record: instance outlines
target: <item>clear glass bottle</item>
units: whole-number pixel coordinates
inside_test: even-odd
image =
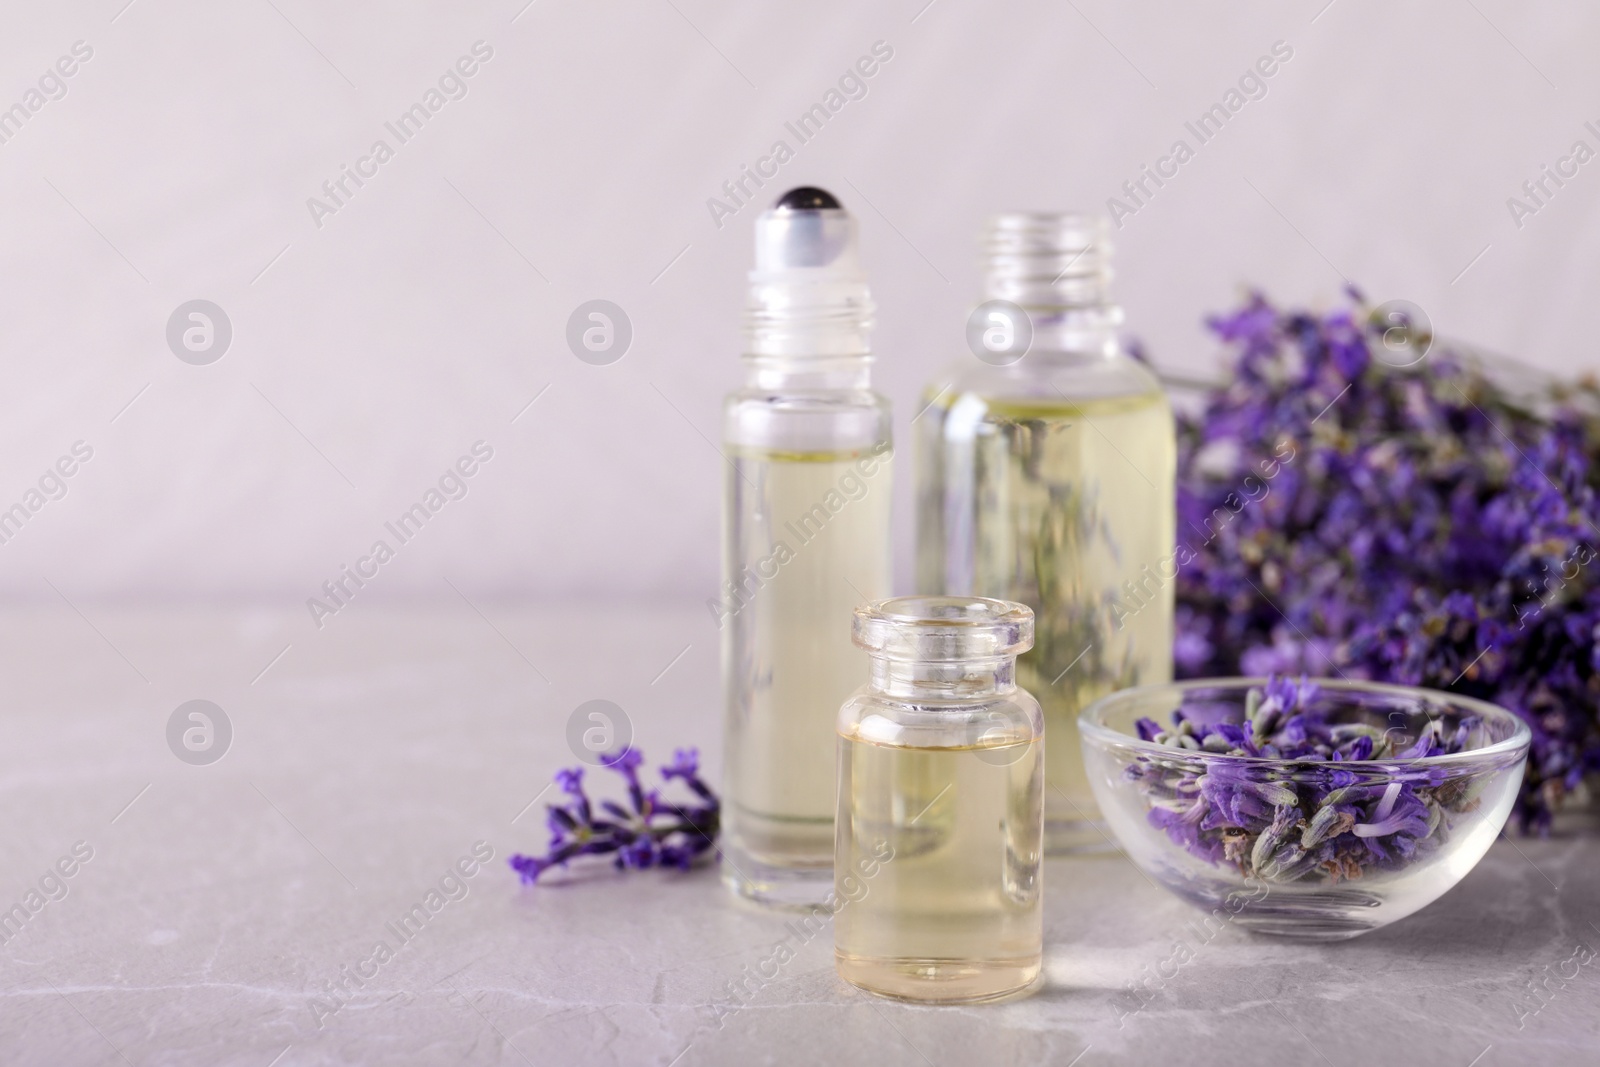
[[[1076,722],[1081,708],[1101,695],[1129,686],[1170,680],[1175,575],[1175,433],[1171,410],[1157,378],[1119,343],[1120,309],[1108,300],[1111,246],[1100,216],[1022,213],[997,216],[987,235],[986,300],[968,326],[970,354],[930,384],[918,425],[918,588],[921,592],[987,596],[1024,602],[1036,612],[1036,644],[1018,663],[1019,680],[1042,702],[1050,743],[1046,798],[1047,848],[1051,854],[1109,848],[1083,768]]]
[[[725,403],[724,587],[712,609],[722,631],[725,708],[723,879],[735,892],[763,902],[796,906],[822,903],[832,886],[835,784],[835,715],[841,702],[866,679],[866,666],[849,640],[852,609],[890,593],[891,424],[888,402],[869,389],[871,299],[858,259],[855,220],[825,191],[801,187],[786,194],[756,222],[756,268],[751,272],[745,349],[746,385]]]
[[[1025,605],[972,597],[915,596],[892,599],[855,610],[853,637],[870,656],[871,681],[841,706],[838,719],[839,781],[834,911],[836,963],[842,978],[874,993],[910,1000],[947,1003],[992,1000],[1029,987],[1040,974],[1042,955],[1041,859],[1043,846],[1044,726],[1039,703],[1016,683],[1017,655],[1033,645],[1033,614]]]

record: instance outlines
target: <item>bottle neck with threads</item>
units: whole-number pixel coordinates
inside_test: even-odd
[[[1123,319],[1122,310],[1109,299],[1112,247],[1106,220],[1102,216],[1080,213],[1017,212],[999,215],[991,220],[985,240],[985,299],[1010,301],[1026,311],[1032,324],[1032,342],[1024,361],[1077,362],[1115,358],[1123,353],[1117,334]]]
[[[964,701],[1008,694],[1016,691],[1015,670],[1017,656],[1033,646],[1034,623],[1032,610],[1020,604],[978,597],[912,596],[895,598],[856,609],[851,637],[870,657],[869,685],[873,692],[893,699],[913,701]]]
[[[791,191],[756,220],[756,266],[750,273],[745,328],[746,379],[748,387],[775,392],[864,390],[870,386],[870,336],[874,307],[859,260],[856,221],[824,190],[804,188]]]

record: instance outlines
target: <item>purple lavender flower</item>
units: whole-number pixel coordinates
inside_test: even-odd
[[[1231,352],[1231,382],[1206,394],[1202,410],[1180,418],[1179,517],[1180,560],[1175,664],[1180,677],[1317,673],[1454,690],[1511,708],[1532,727],[1533,743],[1516,814],[1523,830],[1545,830],[1562,798],[1600,766],[1600,569],[1593,566],[1600,544],[1600,385],[1591,379],[1512,393],[1475,364],[1437,344],[1415,367],[1395,368],[1373,357],[1390,322],[1374,322],[1354,290],[1350,307],[1322,315],[1277,309],[1258,293],[1209,325]],[[1236,512],[1223,504],[1230,494],[1248,494],[1251,502]]]
[[[1135,724],[1139,738],[1174,749],[1174,758],[1140,757],[1125,773],[1139,784],[1149,806],[1147,820],[1188,852],[1214,865],[1232,866],[1242,874],[1276,884],[1308,880],[1336,882],[1358,878],[1370,871],[1395,871],[1438,846],[1448,830],[1445,814],[1473,810],[1478,802],[1437,768],[1355,772],[1338,766],[1355,760],[1420,758],[1467,750],[1479,720],[1469,715],[1429,722],[1413,741],[1364,722],[1335,722],[1336,697],[1322,700],[1318,687],[1304,678],[1271,677],[1264,687],[1250,690],[1242,713],[1222,720],[1214,706],[1188,704],[1174,712],[1171,728],[1143,718]],[[1278,762],[1266,764],[1240,757],[1270,757]]]
[[[698,749],[675,749],[673,762],[662,767],[661,772],[664,778],[692,778],[698,773]]]
[[[698,800],[684,804],[666,801],[659,790],[645,788],[638,775],[644,759],[640,751],[626,746],[599,762],[624,777],[631,808],[608,799],[599,802],[601,817],[596,818],[595,807],[583,787],[583,768],[561,769],[554,780],[571,799],[567,803],[547,805],[547,824],[552,833],[546,856],[513,855],[508,861],[524,883],[532,884],[551,867],[566,867],[569,861],[585,855],[612,855],[615,868],[639,870],[660,866],[686,870],[713,847],[720,825],[720,801],[698,774],[698,751],[692,748],[676,750],[673,762],[660,770],[664,784],[678,779]]]

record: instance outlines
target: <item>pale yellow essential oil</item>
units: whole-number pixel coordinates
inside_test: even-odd
[[[743,895],[792,904],[821,898],[833,863],[836,754],[835,719],[841,703],[867,680],[867,662],[851,642],[850,619],[858,604],[887,596],[890,589],[889,528],[892,454],[886,443],[852,452],[802,453],[733,448],[727,488],[731,517],[726,574],[747,576],[725,592],[726,709],[723,876]],[[809,872],[823,881],[821,890],[793,889],[795,900],[787,899],[786,874]]]
[[[1130,686],[1171,680],[1173,635],[1175,446],[1172,414],[1164,394],[1153,384],[1147,392],[1073,401],[1001,399],[968,392],[943,395],[923,416],[919,497],[919,587],[1023,602],[1035,611],[1036,645],[1018,659],[1017,683],[1035,695],[1043,707],[1048,746],[1045,801],[1050,852],[1103,847],[1108,840],[1093,828],[1099,814],[1083,768],[1077,725],[1081,708],[1103,695]]]
[[[1041,739],[947,748],[906,747],[863,740],[858,729],[839,737],[840,784],[834,920],[837,968],[844,980],[876,994],[919,1002],[957,1003],[993,1000],[1026,989],[1040,976],[1042,956],[1042,899],[1041,895],[1043,744]]]

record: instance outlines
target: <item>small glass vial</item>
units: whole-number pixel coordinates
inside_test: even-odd
[[[851,642],[846,620],[858,605],[890,595],[891,418],[888,402],[870,389],[872,304],[858,251],[856,221],[826,190],[804,187],[789,191],[756,220],[756,262],[750,278],[744,359],[747,382],[725,402],[724,564],[722,596],[709,605],[722,634],[725,710],[722,870],[726,886],[744,897],[779,906],[812,906],[824,901],[832,887],[836,754],[834,723],[838,706],[867,678],[866,666]]]
[[[1176,445],[1173,416],[1159,380],[1118,341],[1123,312],[1109,297],[1111,246],[1104,217],[1072,214],[1022,213],[997,216],[987,232],[985,299],[968,323],[969,353],[929,384],[918,426],[918,591],[994,597],[1026,603],[1035,611],[1037,643],[1018,663],[1019,681],[1041,701],[1050,738],[1046,799],[1047,852],[1097,851],[1110,847],[1083,766],[1076,719],[1085,705],[1115,690],[1171,679],[1175,580]]]
[[[843,979],[878,995],[929,1003],[979,1002],[1003,997],[1029,987],[1040,974],[1042,955],[1041,863],[1043,846],[1044,726],[1039,703],[1015,681],[1017,655],[1033,645],[1034,614],[1023,604],[972,597],[914,596],[887,600],[856,609],[852,639],[870,655],[870,682],[841,706],[838,722],[839,775],[834,912],[836,964]]]

